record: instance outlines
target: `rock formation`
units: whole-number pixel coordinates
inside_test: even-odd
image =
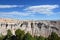
[[[28,32],[33,36],[40,36],[40,35],[45,37],[49,37],[47,36],[51,34],[51,32],[56,32],[60,37],[60,21],[59,20],[55,21],[45,20],[35,20],[37,21],[31,20],[21,20],[9,19],[0,18],[0,34],[6,35],[7,34],[7,30],[10,29],[13,35],[15,35],[15,31],[18,29],[24,30],[26,34]]]

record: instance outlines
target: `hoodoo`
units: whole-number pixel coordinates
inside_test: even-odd
[[[6,19],[2,18],[2,20],[0,17],[0,34],[6,35],[7,34],[7,30],[10,29],[13,35],[15,35],[15,31],[18,29],[24,30],[26,34],[28,32],[33,36],[41,36],[39,35],[46,37],[48,37],[49,34],[50,36],[51,32],[56,32],[60,37],[60,21],[53,21],[41,20],[35,20],[37,21],[31,20],[20,20],[10,19]]]

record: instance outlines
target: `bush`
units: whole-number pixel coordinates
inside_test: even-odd
[[[15,36],[16,35],[18,40],[22,40],[25,34],[25,32],[19,29],[18,28],[15,32]]]
[[[0,38],[0,40],[3,40],[4,37],[1,33]]]
[[[58,40],[59,37],[58,36],[55,32],[52,32],[50,36],[49,34],[48,40]]]
[[[23,39],[24,40],[34,40],[34,38],[29,34],[31,33],[26,33]]]
[[[7,34],[4,38],[3,40],[11,40],[11,38],[9,38],[13,35],[12,34],[10,30],[7,30]]]
[[[46,38],[42,36],[37,36],[31,37],[33,36],[29,33],[24,34],[26,33],[25,32],[19,29],[18,28],[15,32],[15,36],[14,34],[13,36],[10,30],[7,30],[7,35],[6,36],[0,35],[0,40],[60,40],[60,36],[59,38],[58,35],[54,32],[50,33],[52,34],[47,37],[49,38]]]
[[[35,36],[35,38],[34,36],[35,40],[45,40],[45,38],[41,36]]]

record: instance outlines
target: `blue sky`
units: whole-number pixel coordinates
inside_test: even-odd
[[[0,0],[0,18],[11,18],[15,19],[28,20],[60,20],[60,0]]]

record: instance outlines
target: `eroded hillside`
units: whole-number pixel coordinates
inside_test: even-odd
[[[40,35],[45,37],[49,37],[47,36],[51,34],[51,32],[56,32],[60,37],[60,21],[57,20],[57,21],[44,20],[35,20],[37,21],[31,20],[20,20],[10,19],[0,18],[0,34],[6,35],[8,29],[10,29],[13,35],[15,35],[15,31],[18,29],[24,30],[26,34],[28,31],[31,35],[36,36],[40,36]]]

